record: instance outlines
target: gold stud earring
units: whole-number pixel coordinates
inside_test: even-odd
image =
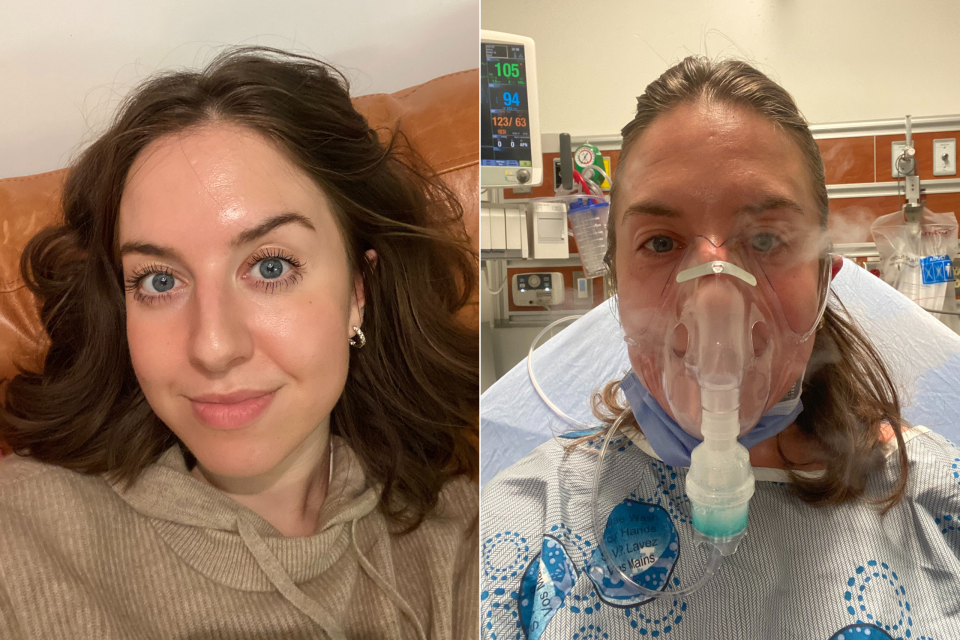
[[[351,338],[348,340],[350,345],[359,349],[363,347],[366,343],[366,339],[362,330],[357,326],[352,327],[356,334],[357,339]]]

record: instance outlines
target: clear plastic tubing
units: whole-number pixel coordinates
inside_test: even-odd
[[[603,181],[597,182],[594,178],[594,174],[599,173],[605,180],[607,182],[612,185],[613,182],[609,175],[602,169],[593,165],[585,167],[581,174],[584,179],[595,185],[599,188]]]
[[[582,315],[565,316],[549,324],[540,331],[531,343],[528,353],[527,364],[528,374],[531,382],[535,390],[541,399],[552,411],[566,422],[581,429],[588,429],[592,427],[569,416],[556,406],[545,394],[538,383],[535,377],[533,367],[533,357],[534,351],[540,340],[545,333],[554,327],[565,322],[578,319],[582,317]]]
[[[702,576],[692,584],[683,588],[667,590],[652,590],[641,586],[624,573],[616,564],[610,561],[612,555],[607,548],[604,538],[604,529],[600,527],[599,510],[599,489],[602,465],[609,444],[619,430],[621,423],[630,410],[628,409],[620,414],[608,432],[599,453],[598,458],[592,493],[592,517],[594,530],[601,552],[601,556],[606,566],[614,575],[625,583],[636,589],[637,593],[655,598],[667,596],[672,597],[688,595],[693,593],[705,586],[719,569],[722,563],[723,555],[720,548],[714,545],[707,539],[697,535],[697,541],[705,543],[709,548],[709,553]]]

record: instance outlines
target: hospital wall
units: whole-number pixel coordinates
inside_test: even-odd
[[[687,55],[730,56],[748,60],[789,90],[810,122],[819,124],[927,115],[960,113],[960,84],[957,80],[960,60],[960,3],[953,0],[919,0],[908,4],[899,0],[791,0],[688,0],[681,2],[618,0],[592,4],[569,0],[482,0],[481,28],[533,37],[536,44],[542,132],[590,136],[617,133],[632,116],[636,97],[650,81]]]
[[[202,65],[228,44],[266,45],[318,56],[342,69],[351,81],[353,95],[395,91],[448,73],[478,67],[477,49],[464,44],[476,41],[479,22],[476,0],[367,0],[357,3],[312,2],[305,0],[196,0],[192,2],[131,2],[124,0],[36,0],[32,2],[5,2],[0,18],[0,178],[32,174],[62,168],[103,129],[124,95],[137,83],[158,70]]]

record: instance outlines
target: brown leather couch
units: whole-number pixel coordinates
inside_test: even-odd
[[[478,70],[469,70],[444,76],[392,94],[376,94],[354,98],[355,107],[365,115],[373,128],[394,126],[397,122],[409,141],[453,190],[463,205],[465,226],[470,236],[473,252],[479,252],[478,152],[479,84]],[[17,374],[15,363],[35,371],[41,367],[47,344],[39,319],[36,301],[23,285],[19,272],[19,258],[25,244],[38,230],[55,222],[61,214],[59,197],[68,169],[29,176],[0,179],[0,382]],[[477,292],[461,314],[463,323],[477,326],[479,315]]]

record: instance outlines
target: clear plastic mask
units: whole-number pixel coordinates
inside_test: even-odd
[[[669,412],[685,431],[701,439],[701,389],[740,389],[740,435],[746,434],[799,378],[806,364],[805,343],[812,337],[825,308],[832,268],[829,240],[824,230],[782,222],[776,227],[747,223],[723,240],[697,235],[685,245],[666,235],[640,236],[628,257],[619,261],[619,313],[634,369],[647,389],[657,398],[666,398]],[[632,271],[625,279],[624,268]]]

